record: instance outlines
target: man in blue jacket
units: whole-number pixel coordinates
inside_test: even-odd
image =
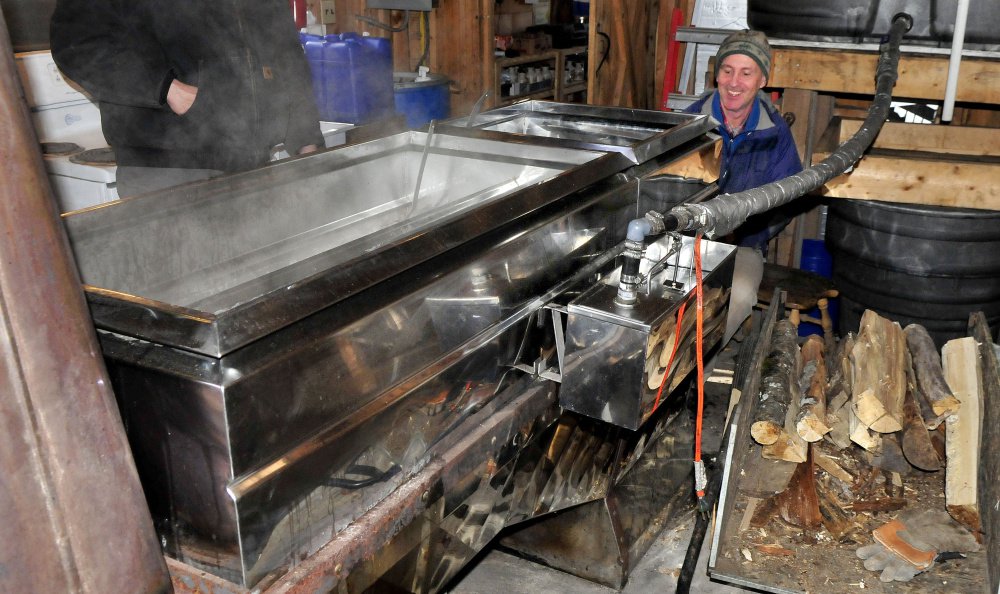
[[[761,32],[743,30],[728,36],[720,46],[716,59],[716,88],[706,93],[685,111],[710,115],[721,124],[717,129],[722,139],[719,185],[721,191],[731,194],[763,185],[800,172],[802,167],[789,127],[762,89],[766,85],[771,63],[771,51],[766,36]],[[779,209],[752,217],[735,232],[738,245],[755,247],[766,256],[768,241],[786,225],[791,218]]]
[[[58,0],[49,28],[53,56],[60,69],[98,101],[105,138],[116,152],[119,195],[130,195],[224,173],[243,171],[267,164],[274,146],[283,142],[290,154],[309,152],[322,145],[318,109],[314,102],[309,68],[286,0],[234,0],[230,2],[188,1],[168,4],[154,0]]]

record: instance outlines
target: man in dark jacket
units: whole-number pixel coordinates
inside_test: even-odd
[[[51,53],[62,72],[99,101],[104,135],[117,154],[119,195],[129,195],[224,173],[248,170],[268,163],[273,147],[283,142],[290,154],[310,152],[323,144],[318,112],[314,102],[310,74],[286,0],[235,0],[227,3],[190,0],[168,3],[151,0],[58,0],[51,23]]]
[[[727,37],[721,45],[716,57],[716,89],[708,92],[685,111],[708,114],[721,123],[717,130],[722,137],[721,166],[718,184],[723,193],[734,193],[764,185],[802,171],[802,166],[789,127],[761,89],[766,85],[771,61],[770,47],[765,35],[756,31],[739,31]],[[755,247],[766,255],[768,241],[786,225],[791,218],[779,209],[752,217],[735,232],[738,245]]]

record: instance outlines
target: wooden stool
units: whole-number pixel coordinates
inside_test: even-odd
[[[776,288],[786,291],[786,306],[794,311],[798,320],[816,324],[822,328],[827,352],[833,352],[836,342],[830,316],[828,310],[828,300],[837,297],[839,293],[833,284],[832,280],[814,273],[771,263],[765,263],[763,276],[758,292],[758,304],[765,306],[770,303]],[[802,313],[813,308],[819,308],[820,319]]]

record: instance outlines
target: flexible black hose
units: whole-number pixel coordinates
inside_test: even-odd
[[[709,524],[709,519],[700,514],[696,514],[696,519],[692,534],[678,578],[677,585],[675,590],[676,594],[688,594],[695,572]],[[710,481],[710,490],[714,485],[717,481]],[[709,497],[713,496],[709,493]]]
[[[820,187],[828,181],[841,174],[858,161],[874,140],[888,116],[892,95],[892,89],[898,77],[899,47],[902,36],[912,27],[913,18],[905,12],[894,16],[887,41],[883,43],[876,72],[876,88],[873,102],[863,123],[855,135],[844,143],[820,163],[779,181],[741,192],[723,195],[702,204],[685,204],[674,208],[664,219],[677,226],[666,230],[685,230],[702,229],[710,237],[725,235],[741,225],[751,216],[776,208]]]
[[[602,57],[597,66],[594,73],[600,72],[601,68],[610,55],[611,45],[611,40],[609,35],[603,32],[598,31],[597,35],[602,37],[606,43],[605,50],[603,53]]]

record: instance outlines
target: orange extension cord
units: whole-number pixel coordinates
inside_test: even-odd
[[[704,403],[703,323],[703,292],[701,254],[701,242],[702,234],[698,233],[695,238],[694,247],[694,258],[696,277],[695,299],[696,303],[696,354],[697,376],[697,409],[695,425],[695,449],[694,454],[695,476],[695,485],[699,508],[705,512],[707,505],[704,500],[707,478],[701,456],[701,450]],[[674,337],[674,342],[665,372],[658,389],[652,410],[656,411],[660,403],[663,390],[668,380],[672,376],[671,371],[680,341],[681,326],[687,302],[685,300],[678,309]]]
[[[695,433],[695,448],[694,455],[695,477],[695,486],[699,509],[707,513],[707,504],[704,499],[707,486],[707,477],[701,456],[702,450],[702,430],[704,406],[704,372],[703,349],[703,291],[701,255],[701,242],[702,234],[698,233],[695,238],[694,247],[694,257],[696,276],[696,301],[697,305],[696,338],[697,382],[697,407]]]

